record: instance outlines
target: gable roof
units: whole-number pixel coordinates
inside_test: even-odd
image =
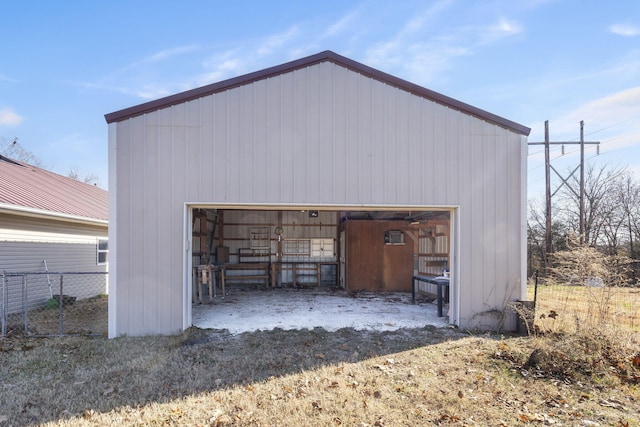
[[[182,103],[236,87],[317,64],[322,62],[329,61],[361,74],[427,99],[500,126],[522,135],[529,135],[530,128],[428,89],[365,65],[330,51],[326,51],[310,56],[269,68],[190,90],[148,102],[104,115],[107,123],[119,122],[124,120],[163,108]]]
[[[62,220],[95,223],[106,225],[108,221],[108,192],[93,185],[83,183],[28,164],[5,157],[0,155],[0,211],[37,216],[56,217]]]

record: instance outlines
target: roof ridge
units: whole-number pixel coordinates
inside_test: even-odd
[[[495,124],[523,135],[529,135],[530,128],[476,107],[384,72],[338,54],[329,50],[325,50],[316,54],[257,71],[196,88],[140,104],[104,115],[107,123],[118,122],[150,112],[210,95],[277,75],[282,74],[323,62],[329,61],[353,71],[407,91],[417,96],[422,97]]]
[[[0,161],[2,161],[13,164],[18,166],[25,167],[29,164],[22,162],[21,162],[2,155],[0,155]]]

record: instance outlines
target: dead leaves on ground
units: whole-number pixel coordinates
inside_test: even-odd
[[[459,416],[455,415],[444,414],[440,416],[439,421],[460,422],[459,421],[461,420]]]
[[[611,345],[608,340],[597,337],[571,337],[552,337],[537,341],[539,347],[528,351],[499,342],[493,355],[494,359],[505,362],[513,373],[527,379],[533,389],[550,389],[557,386],[558,394],[553,396],[548,395],[541,403],[549,407],[550,411],[535,411],[520,410],[517,414],[517,422],[527,424],[559,425],[568,419],[573,420],[581,425],[599,426],[601,421],[591,420],[585,414],[593,414],[595,405],[613,410],[621,416],[617,426],[622,427],[630,425],[624,418],[635,413],[636,398],[631,395],[619,394],[618,388],[626,384],[640,384],[640,352],[631,358],[624,356],[624,352],[629,351],[628,347]],[[595,398],[607,389],[614,396],[606,398]],[[531,406],[531,402],[520,402],[524,407]],[[513,422],[502,422],[506,426]],[[538,405],[536,409],[544,409]]]
[[[306,343],[301,343],[305,356],[320,367],[297,371],[290,375],[267,376],[235,382],[228,381],[226,377],[211,376],[206,394],[173,400],[159,408],[132,408],[130,413],[122,409],[113,417],[143,425],[196,425],[220,427],[234,425],[269,425],[288,417],[282,425],[356,425],[365,426],[404,425],[593,425],[589,417],[599,412],[608,414],[607,423],[596,417],[600,425],[613,425],[618,417],[631,417],[639,395],[614,390],[580,377],[573,377],[567,382],[545,372],[544,365],[550,357],[555,364],[572,362],[572,354],[563,348],[548,347],[556,351],[539,352],[533,357],[533,345],[542,345],[541,340],[509,339],[501,341],[493,337],[464,338],[412,349],[405,352],[383,352],[382,356],[363,359],[356,363],[342,362],[333,366],[335,348],[349,352],[362,349],[357,344],[340,342],[333,347],[314,347],[308,350]],[[640,354],[637,349],[616,360],[610,371],[620,373],[627,369],[627,378],[632,379],[640,366]],[[127,371],[123,370],[121,375],[110,377],[99,390],[101,398],[110,398],[120,393]],[[81,416],[98,425],[106,415],[87,410]],[[287,363],[294,363],[296,354],[286,354],[280,358]],[[615,386],[630,388],[628,383],[622,383],[616,379]],[[5,413],[0,407],[0,424]],[[629,426],[624,420],[617,427]],[[295,424],[290,419],[304,420]]]
[[[551,357],[556,364],[569,362],[569,357],[564,351],[543,352],[521,351],[516,356],[512,346],[499,341],[495,347],[479,346],[471,349],[451,350],[443,356],[450,360],[456,360],[456,364],[433,363],[427,376],[424,371],[426,365],[415,364],[415,358],[402,356],[374,358],[363,366],[343,364],[307,373],[285,382],[276,377],[267,378],[267,388],[258,383],[243,385],[242,391],[251,403],[242,408],[216,410],[206,424],[218,427],[249,422],[260,411],[269,406],[287,408],[294,404],[307,421],[322,420],[330,425],[355,425],[349,413],[366,413],[371,415],[367,424],[360,419],[357,425],[380,427],[394,424],[388,414],[376,416],[388,404],[397,405],[400,398],[413,403],[429,398],[429,405],[412,404],[411,417],[436,425],[469,425],[479,424],[469,414],[469,406],[490,406],[508,417],[495,425],[560,425],[571,419],[580,425],[600,425],[585,415],[592,413],[594,405],[619,414],[623,417],[630,414],[622,398],[606,397],[596,391],[571,392],[572,384],[541,374],[541,368]],[[539,381],[548,391],[555,384],[558,391],[541,396],[537,390],[527,397],[514,398],[502,390],[504,377],[498,372],[490,375],[483,365],[493,350],[493,360],[507,361],[513,373],[523,381]],[[441,397],[425,394],[430,378],[441,393]],[[163,421],[181,423],[181,412],[176,408]],[[636,368],[640,361],[639,354],[626,365]],[[312,354],[317,359],[325,360],[325,352]],[[621,420],[618,427],[628,426],[627,421]],[[352,408],[342,412],[340,408]]]
[[[556,424],[556,420],[555,420],[547,414],[541,413],[520,413],[518,416],[519,421],[527,423],[536,422],[540,422],[549,425]]]

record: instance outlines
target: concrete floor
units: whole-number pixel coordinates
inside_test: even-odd
[[[437,317],[437,308],[435,302],[422,296],[418,297],[416,304],[412,304],[410,293],[378,293],[366,292],[350,293],[325,287],[309,289],[279,288],[275,289],[228,287],[226,298],[216,297],[212,303],[196,304],[192,305],[192,315],[193,325],[202,328],[227,329],[234,334],[258,330],[285,329],[297,329],[321,327],[331,332],[346,327],[362,330],[394,330],[402,328],[415,328],[430,325],[441,327],[448,325],[448,317]]]

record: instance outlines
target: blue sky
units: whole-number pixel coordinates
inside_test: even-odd
[[[599,157],[593,147],[587,147],[586,160],[596,166],[607,164],[629,168],[640,179],[640,2],[636,0],[540,0],[250,1],[141,0],[43,1],[4,2],[0,7],[0,24],[4,35],[0,40],[0,150],[17,136],[20,146],[38,156],[47,168],[65,175],[73,168],[82,175],[97,174],[102,187],[107,187],[107,127],[104,114],[157,98],[279,64],[328,49],[345,56],[532,128],[529,141],[543,141],[545,119],[550,121],[551,140],[579,140],[579,121],[585,121],[585,140],[601,141]],[[544,182],[542,147],[531,147],[529,158],[529,193],[535,197]],[[559,146],[552,150],[553,165],[562,172],[577,166],[577,146],[567,146],[563,157]]]

